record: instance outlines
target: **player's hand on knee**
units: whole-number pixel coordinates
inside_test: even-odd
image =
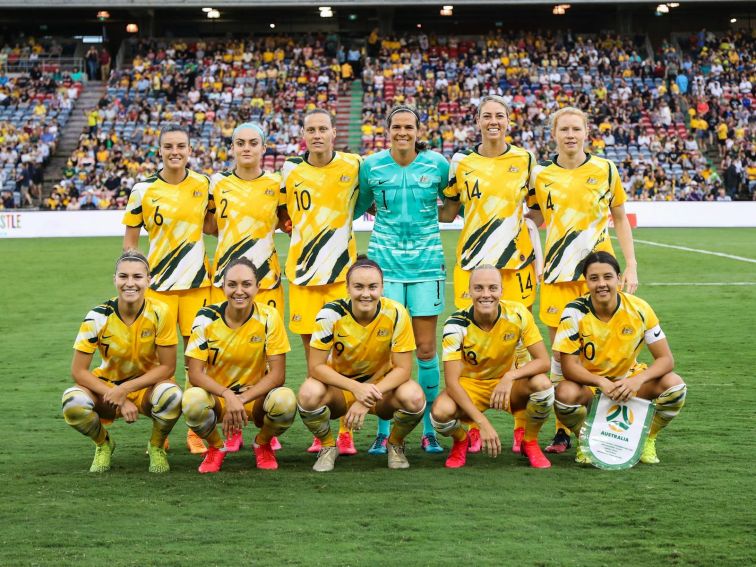
[[[375,384],[371,383],[355,383],[353,393],[357,401],[368,408],[373,407],[376,403],[382,399],[383,395]]]
[[[138,417],[138,409],[136,405],[127,398],[119,408],[121,415],[127,423],[132,423],[136,421]]]
[[[248,417],[243,403],[237,394],[223,395],[226,402],[226,410],[223,421],[223,427],[224,435],[233,434],[248,424]]]
[[[491,396],[490,403],[490,407],[496,409],[508,411],[510,406],[510,400],[513,381],[509,372],[507,371],[494,389]]]
[[[127,393],[125,389],[120,386],[117,386],[107,391],[103,396],[104,402],[111,405],[115,407],[121,407],[127,399]]]
[[[345,416],[345,423],[347,428],[355,430],[360,430],[364,422],[365,415],[367,415],[369,408],[358,401],[351,405]]]

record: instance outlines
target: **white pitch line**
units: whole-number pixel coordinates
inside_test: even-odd
[[[637,239],[634,239],[634,242],[648,245],[697,253],[722,257],[739,261],[751,263],[756,263],[756,259],[712,251],[681,246],[661,243]]]

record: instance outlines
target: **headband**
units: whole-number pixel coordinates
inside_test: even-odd
[[[236,137],[240,130],[250,128],[258,132],[261,138],[262,144],[266,144],[266,136],[261,126],[257,124],[250,122],[246,122],[237,126],[234,130],[232,135],[232,139]]]

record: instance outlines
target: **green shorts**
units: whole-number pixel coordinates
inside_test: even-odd
[[[432,280],[421,282],[394,282],[388,281],[384,282],[384,296],[399,302],[406,307],[411,317],[424,316],[438,316],[444,311],[445,303],[445,280]]]

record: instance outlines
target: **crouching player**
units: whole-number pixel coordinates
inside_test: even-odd
[[[552,466],[539,447],[537,439],[539,431],[550,413],[554,400],[554,389],[546,373],[550,365],[548,353],[532,316],[528,309],[518,302],[502,300],[502,280],[500,271],[493,265],[479,265],[470,272],[469,291],[473,306],[456,312],[447,319],[443,332],[443,357],[446,388],[434,403],[431,414],[435,430],[442,435],[453,437],[454,443],[445,466],[449,468],[459,468],[465,465],[469,441],[460,419],[469,420],[478,425],[483,448],[490,456],[495,457],[501,452],[501,444],[498,434],[483,413],[490,408],[508,411],[518,418],[524,418],[525,430],[520,452],[527,457],[532,467],[545,468]],[[533,359],[517,369],[513,367],[519,340],[527,349]]]
[[[396,301],[383,297],[383,273],[378,264],[361,256],[349,269],[346,276],[349,298],[327,303],[316,317],[316,328],[310,343],[309,366],[312,376],[307,378],[299,390],[299,409],[303,422],[321,443],[321,449],[313,469],[319,473],[333,470],[338,451],[330,425],[330,419],[345,416],[346,425],[351,429],[360,429],[368,412],[384,419],[394,419],[387,443],[388,468],[403,469],[410,467],[404,452],[404,439],[422,419],[425,406],[425,398],[421,387],[410,379],[415,344],[410,317],[405,308]]]
[[[598,388],[613,400],[626,401],[635,396],[656,402],[656,410],[647,440],[640,457],[641,462],[651,464],[659,463],[655,444],[657,435],[681,410],[686,400],[687,388],[681,377],[673,372],[674,360],[667,341],[654,312],[646,302],[632,295],[620,292],[620,269],[617,260],[608,252],[591,252],[584,260],[583,271],[589,293],[567,304],[558,327],[553,349],[561,353],[563,374],[567,380],[560,383],[556,390],[555,410],[561,422],[578,435],[595,392]],[[655,361],[649,366],[637,362],[636,358],[644,341]],[[586,453],[578,446],[576,462],[588,463]]]
[[[90,472],[102,473],[110,469],[115,443],[102,423],[122,416],[127,423],[135,422],[139,413],[151,417],[153,424],[148,450],[150,461],[149,472],[167,473],[170,469],[164,448],[165,440],[180,416],[182,391],[173,380],[176,363],[177,336],[174,324],[168,323],[167,308],[163,303],[144,297],[150,283],[149,266],[146,258],[138,251],[127,251],[117,260],[114,280],[118,296],[89,311],[80,328],[74,347],[72,374],[76,384],[64,392],[62,400],[63,415],[68,425],[95,441],[96,449]],[[99,351],[102,361],[100,366],[90,372],[94,351]]]
[[[220,470],[226,454],[223,448],[223,441],[215,426],[220,419],[224,434],[228,438],[252,421],[260,430],[254,441],[257,469],[277,469],[278,465],[269,441],[284,432],[292,425],[296,412],[296,397],[292,390],[283,386],[285,379],[285,354],[290,348],[281,317],[275,307],[253,301],[259,288],[255,266],[248,258],[241,257],[229,262],[224,271],[223,289],[227,301],[202,308],[197,314],[186,353],[190,380],[195,387],[186,390],[183,401],[183,412],[188,426],[200,437],[208,442],[209,448],[199,468],[199,473],[214,473]]]

